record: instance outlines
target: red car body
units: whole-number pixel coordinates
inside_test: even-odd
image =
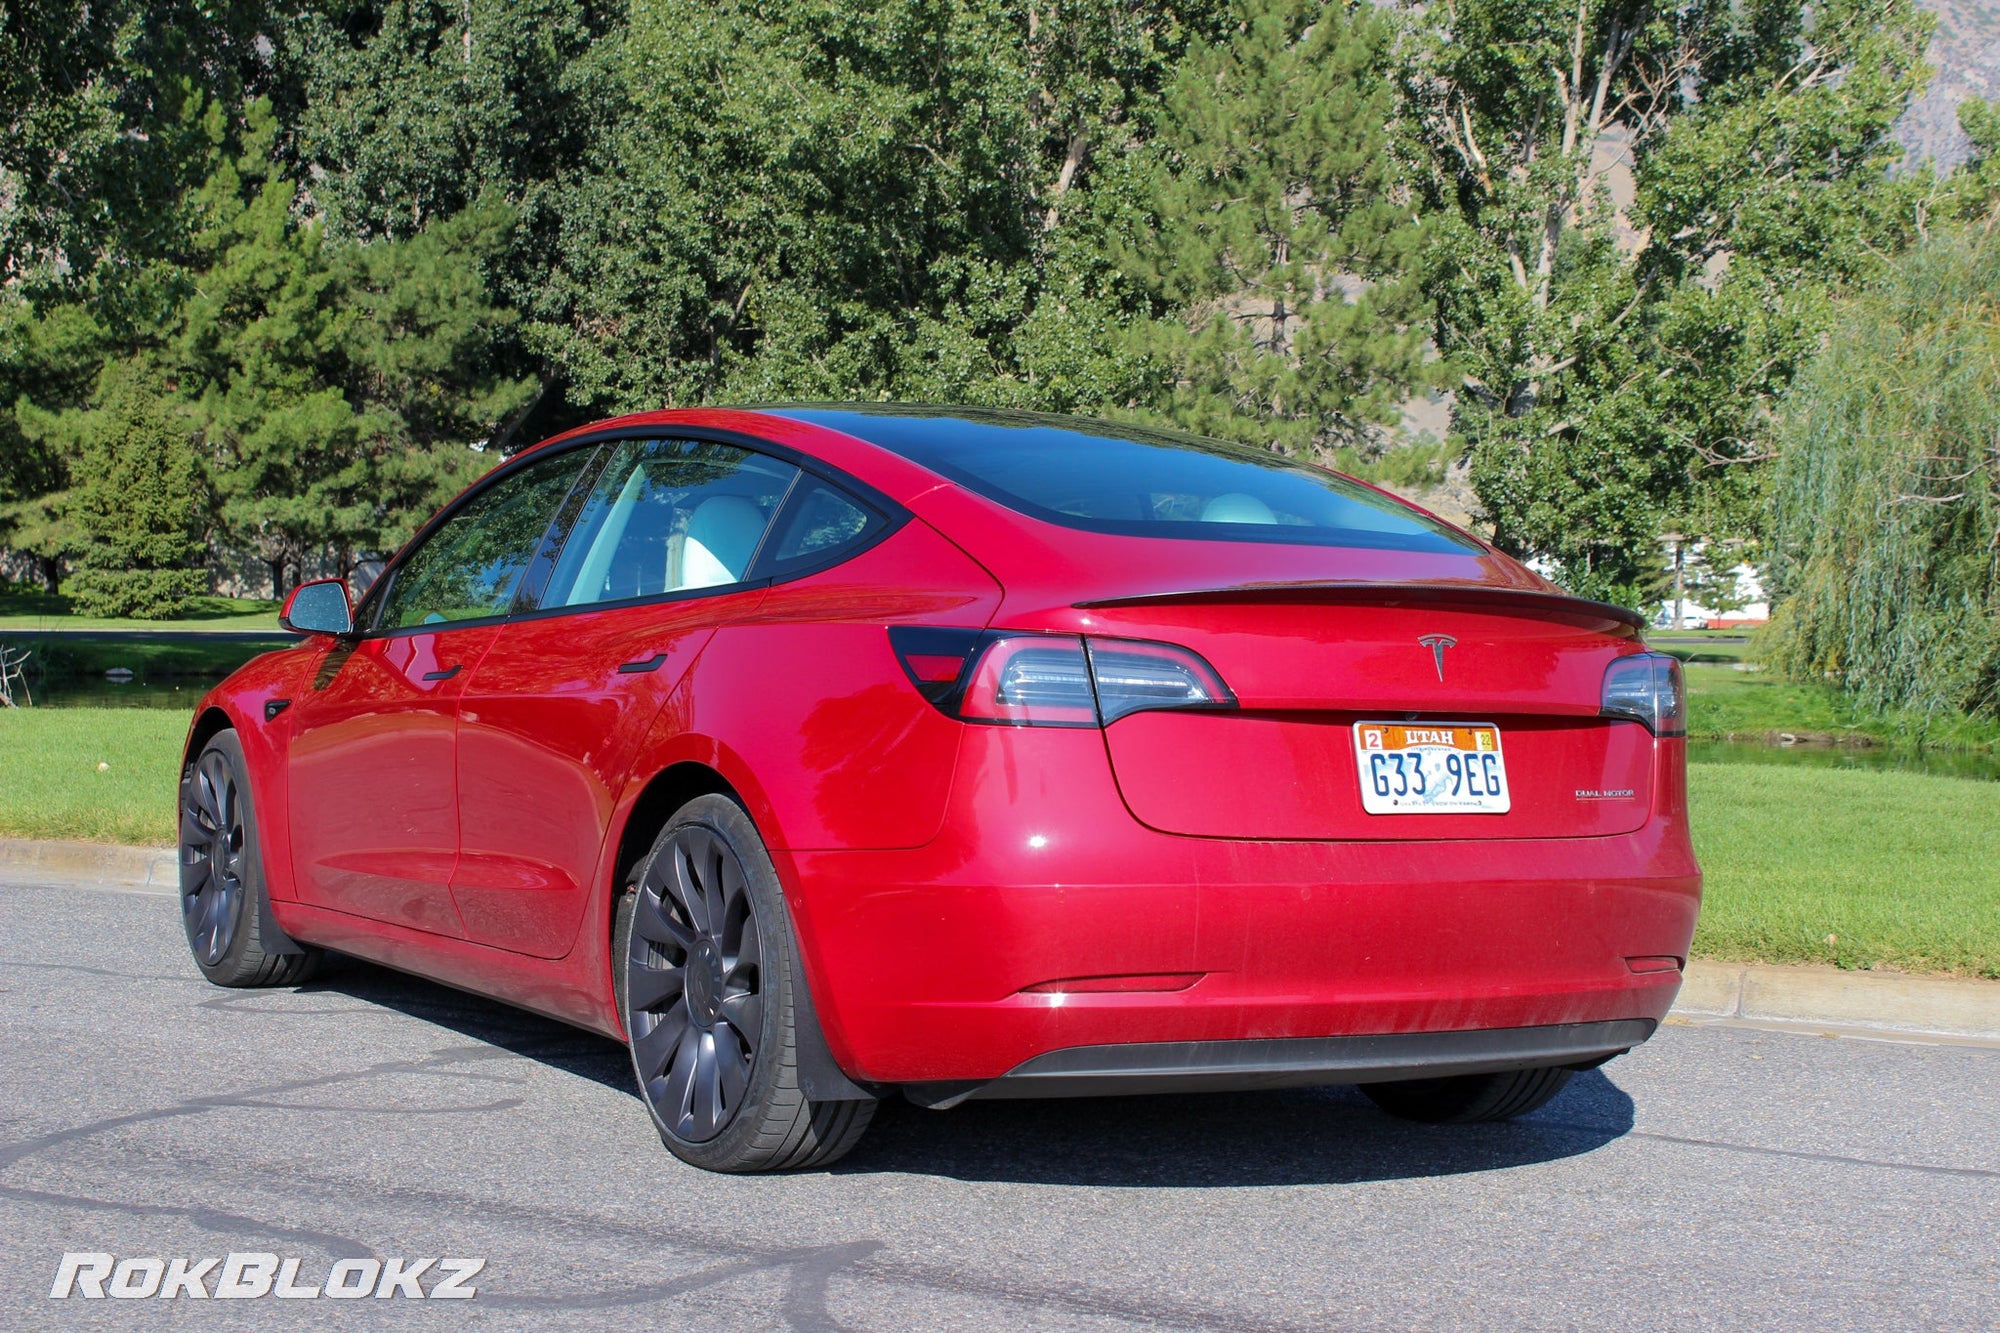
[[[1615,1025],[1571,1054],[1596,1059],[1644,1039],[1675,999],[1701,887],[1687,827],[1684,739],[1603,710],[1607,667],[1644,649],[1634,615],[1567,596],[1508,556],[1462,533],[1450,552],[1194,540],[1081,530],[1023,512],[864,436],[870,418],[840,412],[689,410],[621,417],[536,447],[661,434],[728,440],[810,463],[890,513],[886,532],[847,558],[799,577],[697,596],[304,642],[252,661],[197,708],[188,756],[223,727],[238,732],[257,804],[269,909],[287,934],[621,1037],[610,942],[614,899],[668,813],[702,792],[733,793],[768,846],[796,932],[825,1072],[874,1089],[903,1085],[940,1104],[1014,1074],[1018,1090],[1102,1091],[1117,1062],[1063,1054],[1162,1044],[1185,1055],[1218,1043]],[[1230,711],[1139,711],[1102,726],[979,726],[935,707],[892,642],[889,627],[940,627],[1170,643],[1200,656],[1235,697]],[[1353,725],[1367,719],[1493,723],[1504,737],[1513,806],[1504,814],[1369,815],[1362,807]],[[1287,1081],[1265,1064],[1235,1082]],[[947,432],[970,417],[924,418]]]

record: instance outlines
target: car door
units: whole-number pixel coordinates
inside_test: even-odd
[[[455,751],[459,701],[465,684],[494,641],[525,573],[539,552],[551,519],[594,451],[587,448],[528,463],[498,475],[458,504],[386,573],[381,591],[364,602],[359,641],[334,644],[319,663],[312,686],[291,707],[291,839],[298,895],[307,903],[441,935],[465,934],[449,890],[459,840]]]
[[[452,892],[469,939],[542,958],[567,954],[582,919],[614,802],[650,725],[716,627],[752,613],[764,594],[751,565],[800,471],[790,464],[733,444],[682,439],[632,440],[610,444],[536,604],[504,627],[466,686],[457,746],[462,839]]]

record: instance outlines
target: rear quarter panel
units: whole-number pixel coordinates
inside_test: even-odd
[[[829,570],[772,588],[754,612],[718,630],[656,722],[632,778],[639,785],[677,761],[708,762],[764,809],[751,811],[771,848],[835,847],[887,849],[922,845],[935,836],[942,822],[962,727],[925,702],[906,678],[888,642],[887,626],[904,622],[985,627],[999,603],[1000,588],[980,567],[922,522],[912,520],[868,552]]]

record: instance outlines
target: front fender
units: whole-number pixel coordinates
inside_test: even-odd
[[[297,899],[290,836],[290,794],[287,758],[292,734],[288,718],[289,702],[310,685],[311,675],[332,645],[331,639],[318,638],[258,656],[209,691],[195,708],[183,754],[183,775],[209,739],[223,729],[234,729],[243,750],[257,819],[267,894],[275,902],[289,902]],[[268,706],[284,703],[272,716]]]

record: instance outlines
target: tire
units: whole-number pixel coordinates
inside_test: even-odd
[[[1367,1084],[1360,1089],[1383,1111],[1403,1119],[1432,1124],[1462,1124],[1513,1119],[1540,1109],[1564,1089],[1574,1072],[1566,1067],[1547,1067],[1505,1072]]]
[[[642,1098],[665,1146],[685,1163],[716,1172],[749,1173],[824,1167],[850,1151],[874,1116],[875,1101],[811,1101],[800,1088],[794,996],[802,983],[796,944],[775,871],[753,823],[736,801],[708,794],[688,803],[669,820],[641,868],[633,891],[620,898],[614,932],[614,979]]]
[[[293,985],[306,980],[320,963],[321,950],[300,947],[287,938],[265,939],[275,928],[266,894],[255,808],[240,743],[232,730],[214,736],[184,772],[180,788],[179,879],[183,926],[195,963],[210,983],[235,988]]]

